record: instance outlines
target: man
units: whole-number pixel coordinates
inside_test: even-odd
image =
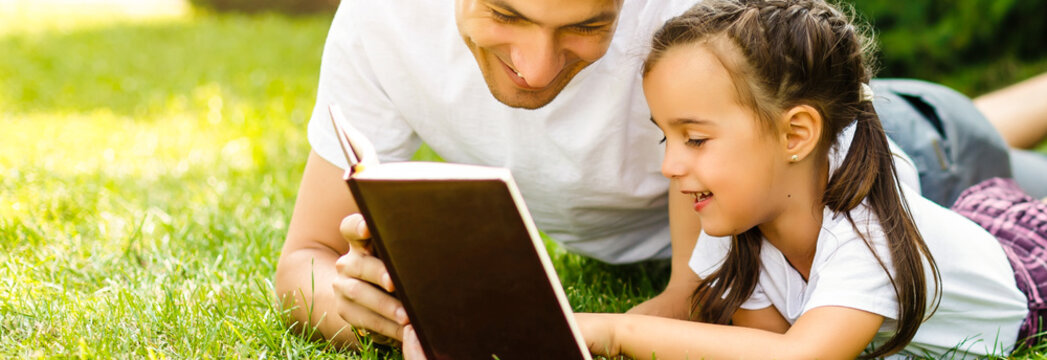
[[[662,300],[679,291],[691,292],[696,277],[685,265],[700,229],[690,207],[692,199],[673,190],[659,172],[662,151],[659,130],[651,125],[640,85],[639,65],[653,31],[669,18],[686,10],[695,0],[469,0],[413,2],[344,0],[336,14],[324,53],[317,103],[309,127],[311,152],[277,271],[276,287],[297,322],[315,325],[324,337],[346,345],[355,343],[349,327],[400,340],[408,320],[399,301],[386,292],[394,288],[381,261],[371,255],[366,227],[341,178],[345,165],[327,117],[327,105],[337,103],[345,110],[348,120],[374,142],[381,161],[407,160],[423,141],[448,161],[508,167],[512,172],[539,227],[568,250],[612,263],[668,258],[673,251],[685,254],[673,257],[669,284],[662,294],[636,307],[632,312],[686,318],[687,308],[668,306]],[[877,92],[898,91],[891,99],[902,125],[920,125],[905,142],[935,145],[913,157],[924,168],[942,163],[942,173],[965,167],[947,167],[951,149],[921,135],[936,136],[931,123],[904,118],[921,116],[923,107],[951,103],[931,87],[908,92],[909,86],[877,86]],[[1005,149],[988,156],[1005,159],[992,169],[972,176],[922,176],[928,180],[950,178],[950,191],[941,191],[942,203],[963,183],[991,175],[1009,175]],[[916,178],[915,169],[901,177]],[[985,140],[1002,142],[998,135]]]
[[[326,106],[339,103],[350,122],[374,142],[381,161],[407,160],[423,141],[448,161],[499,166],[510,168],[539,227],[569,250],[615,264],[670,257],[669,234],[667,205],[682,209],[686,226],[674,227],[673,241],[684,241],[672,249],[691,249],[699,231],[689,211],[689,198],[666,199],[668,181],[660,175],[660,133],[649,121],[649,113],[641,92],[639,66],[653,31],[670,17],[685,11],[695,0],[654,1],[636,0],[468,0],[411,2],[345,0],[336,14],[324,53],[317,105],[308,129],[312,148],[277,271],[276,288],[298,322],[316,325],[322,335],[339,343],[354,343],[348,325],[400,340],[406,319],[399,301],[377,287],[393,289],[382,262],[371,255],[359,216],[345,216],[358,212],[340,176],[345,165],[327,117]],[[674,264],[668,292],[694,279],[683,263]]]

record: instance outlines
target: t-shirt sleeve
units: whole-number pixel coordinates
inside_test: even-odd
[[[333,20],[323,52],[316,101],[308,127],[308,139],[314,151],[329,162],[344,169],[347,165],[334,132],[328,108],[332,104],[339,104],[348,122],[374,143],[380,162],[408,160],[420,145],[420,140],[399,113],[383,89],[381,82],[374,72],[373,65],[394,54],[368,52],[366,40],[381,41],[382,28],[375,28],[369,24],[361,24],[370,15],[364,1],[347,0],[341,2]]]
[[[896,319],[898,302],[896,293],[886,272],[866,245],[864,240],[856,234],[848,221],[837,222],[835,229],[829,229],[827,241],[820,245],[814,263],[813,275],[808,284],[810,296],[804,307],[803,312],[822,306],[839,306],[852,308],[878,314],[890,319]],[[893,272],[893,267],[879,226],[860,223],[862,216],[856,216],[855,220],[860,229],[870,229],[865,233],[874,235],[873,243],[885,266]]]

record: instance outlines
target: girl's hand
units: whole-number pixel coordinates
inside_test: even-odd
[[[576,313],[575,318],[590,351],[593,355],[612,356],[619,355],[620,350],[615,341],[615,317],[621,315],[613,314]]]
[[[407,325],[404,327],[403,338],[403,352],[404,360],[425,360],[426,358],[416,333],[413,329],[412,325]]]

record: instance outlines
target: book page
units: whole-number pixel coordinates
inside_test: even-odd
[[[362,180],[375,180],[379,179],[392,180],[418,180],[433,179],[448,180],[452,179],[465,180],[481,180],[485,179],[506,181],[512,178],[508,169],[473,165],[433,162],[396,162],[371,165],[364,164],[353,177]]]

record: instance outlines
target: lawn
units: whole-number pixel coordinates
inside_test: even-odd
[[[220,15],[195,13],[145,18],[96,14],[45,12],[22,16],[0,16],[0,321],[0,358],[49,357],[107,358],[112,357],[153,358],[281,357],[340,358],[347,355],[323,343],[305,340],[285,330],[281,310],[273,307],[272,279],[308,149],[305,126],[313,107],[320,55],[331,15],[301,17]],[[572,305],[579,311],[623,311],[657,292],[666,277],[645,265],[613,266],[568,254],[550,244],[550,249]],[[350,356],[362,358],[400,357],[370,350]]]

